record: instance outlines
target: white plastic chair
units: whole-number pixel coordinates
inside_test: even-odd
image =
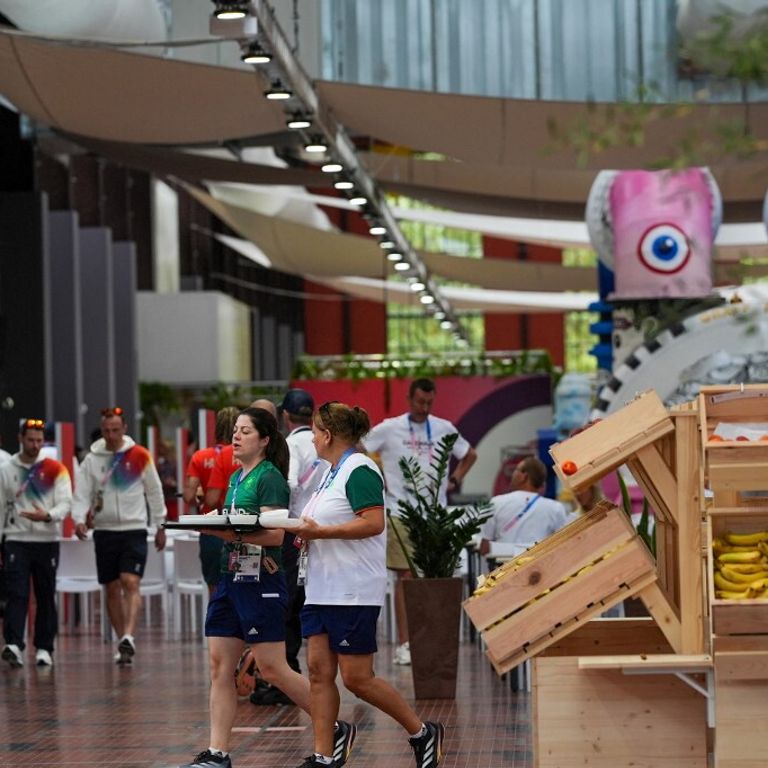
[[[395,595],[396,575],[394,571],[387,569],[387,581],[385,597],[385,603],[380,614],[380,619],[382,620],[384,637],[393,645],[398,641],[395,612]]]
[[[163,621],[166,631],[170,622],[168,611],[168,592],[169,586],[167,577],[165,552],[156,550],[154,542],[154,536],[148,536],[148,544],[147,559],[143,576],[140,583],[140,594],[144,597],[150,598],[158,595],[161,599]],[[151,622],[151,606],[149,602],[145,607],[145,623],[148,627]]]
[[[98,584],[94,543],[91,537],[82,542],[76,538],[60,539],[60,552],[56,583],[56,589],[59,615],[63,615],[62,604],[64,595],[85,595],[84,625],[89,627],[95,617],[95,608],[92,598],[95,593],[101,595],[100,614],[102,634],[108,623],[105,598],[102,585]],[[74,610],[69,611],[69,627],[74,628]]]
[[[200,619],[200,633],[202,637],[207,609],[208,597],[208,588],[203,578],[199,556],[199,543],[197,538],[176,538],[174,545],[174,567],[172,585],[173,606],[172,610],[174,634],[180,636],[182,629],[182,609],[181,598],[186,595],[189,599],[189,612],[191,629],[194,635],[198,632],[195,606],[199,595],[201,604]]]

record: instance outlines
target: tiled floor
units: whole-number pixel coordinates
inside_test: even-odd
[[[12,669],[0,661],[0,766],[118,766],[122,768],[164,768],[186,762],[208,745],[206,651],[200,642],[190,639],[174,641],[163,636],[162,630],[142,627],[137,639],[138,653],[133,667],[121,668],[112,662],[112,647],[101,643],[97,631],[68,634],[59,637],[55,669],[35,668],[33,654],[23,669]],[[415,702],[421,717],[443,721],[447,727],[445,768],[523,768],[531,765],[530,747],[529,695],[513,693],[506,682],[499,680],[476,646],[465,643],[461,650],[457,699]],[[295,768],[311,750],[311,729],[308,717],[294,707],[257,707],[244,700],[240,703],[233,740],[232,757],[235,768]],[[357,723],[359,731],[349,768],[405,768],[413,765],[412,753],[398,724],[348,694],[343,695],[342,716]],[[392,646],[382,642],[376,669],[411,699],[413,695],[409,669],[392,665]]]

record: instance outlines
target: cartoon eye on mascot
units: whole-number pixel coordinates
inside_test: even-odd
[[[717,182],[707,168],[690,168],[679,170],[645,171],[639,170],[601,171],[594,181],[587,203],[586,218],[590,239],[598,254],[601,274],[600,285],[601,297],[610,300],[623,300],[665,298],[695,298],[709,296],[712,291],[712,268],[714,239],[722,219],[722,200]]]

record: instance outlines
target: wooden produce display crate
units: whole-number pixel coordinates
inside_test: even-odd
[[[714,582],[715,566],[715,553],[712,548],[715,537],[723,541],[727,533],[750,534],[768,530],[768,506],[762,505],[738,508],[714,508],[709,511],[707,544],[708,552],[708,593],[710,597],[710,612],[713,636],[743,636],[764,635],[768,639],[768,589],[763,597],[751,597],[736,599],[722,599],[717,596],[718,589]],[[767,564],[764,571],[768,571]]]
[[[623,464],[635,454],[674,430],[674,424],[662,402],[653,390],[644,393],[625,407],[570,438],[551,447],[550,452],[554,461],[554,469],[566,487],[577,490],[587,487]]]
[[[503,674],[579,627],[608,608],[652,585],[657,579],[653,559],[624,512],[608,502],[601,502],[590,512],[489,574],[473,596],[464,602],[464,609],[476,628],[481,632],[487,647],[487,654],[498,673]]]
[[[734,425],[756,423],[768,423],[768,385],[740,385],[723,387],[703,387],[699,396],[699,410],[701,422],[705,484],[713,491],[717,505],[738,505],[741,491],[756,491],[768,489],[768,434],[762,439],[748,440],[737,434],[734,439],[720,440],[714,432],[720,424]]]
[[[656,520],[656,583],[642,594],[645,605],[662,627],[676,652],[691,654],[702,653],[706,647],[704,616],[701,510],[700,504],[702,483],[698,413],[694,403],[668,412],[655,391],[647,391],[618,411],[550,449],[556,471],[566,486],[578,491],[624,464],[628,467],[649,503]]]

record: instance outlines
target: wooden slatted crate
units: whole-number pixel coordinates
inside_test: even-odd
[[[737,505],[740,492],[768,490],[768,440],[715,440],[713,436],[718,425],[722,423],[734,425],[754,423],[768,423],[768,385],[736,385],[724,387],[703,387],[699,396],[699,408],[701,423],[703,451],[705,459],[705,482],[714,493],[718,505]]]
[[[577,490],[587,487],[624,463],[641,449],[652,444],[664,436],[674,431],[674,425],[666,409],[656,393],[652,390],[644,393],[625,407],[570,438],[550,448],[555,470],[566,487]]]
[[[723,508],[710,509],[709,519],[708,548],[708,575],[712,631],[715,636],[743,636],[768,635],[768,598],[734,599],[721,599],[716,596],[716,589],[714,584],[715,558],[711,543],[715,537],[724,537],[727,531],[739,534],[752,533],[768,529],[768,507],[765,499],[753,499],[752,502],[762,502],[749,507]]]
[[[475,626],[483,635],[489,659],[500,674],[504,673],[622,600],[641,591],[657,580],[653,558],[635,531],[625,513],[608,502],[601,502],[595,509],[494,571],[476,594],[464,602],[464,609]]]

